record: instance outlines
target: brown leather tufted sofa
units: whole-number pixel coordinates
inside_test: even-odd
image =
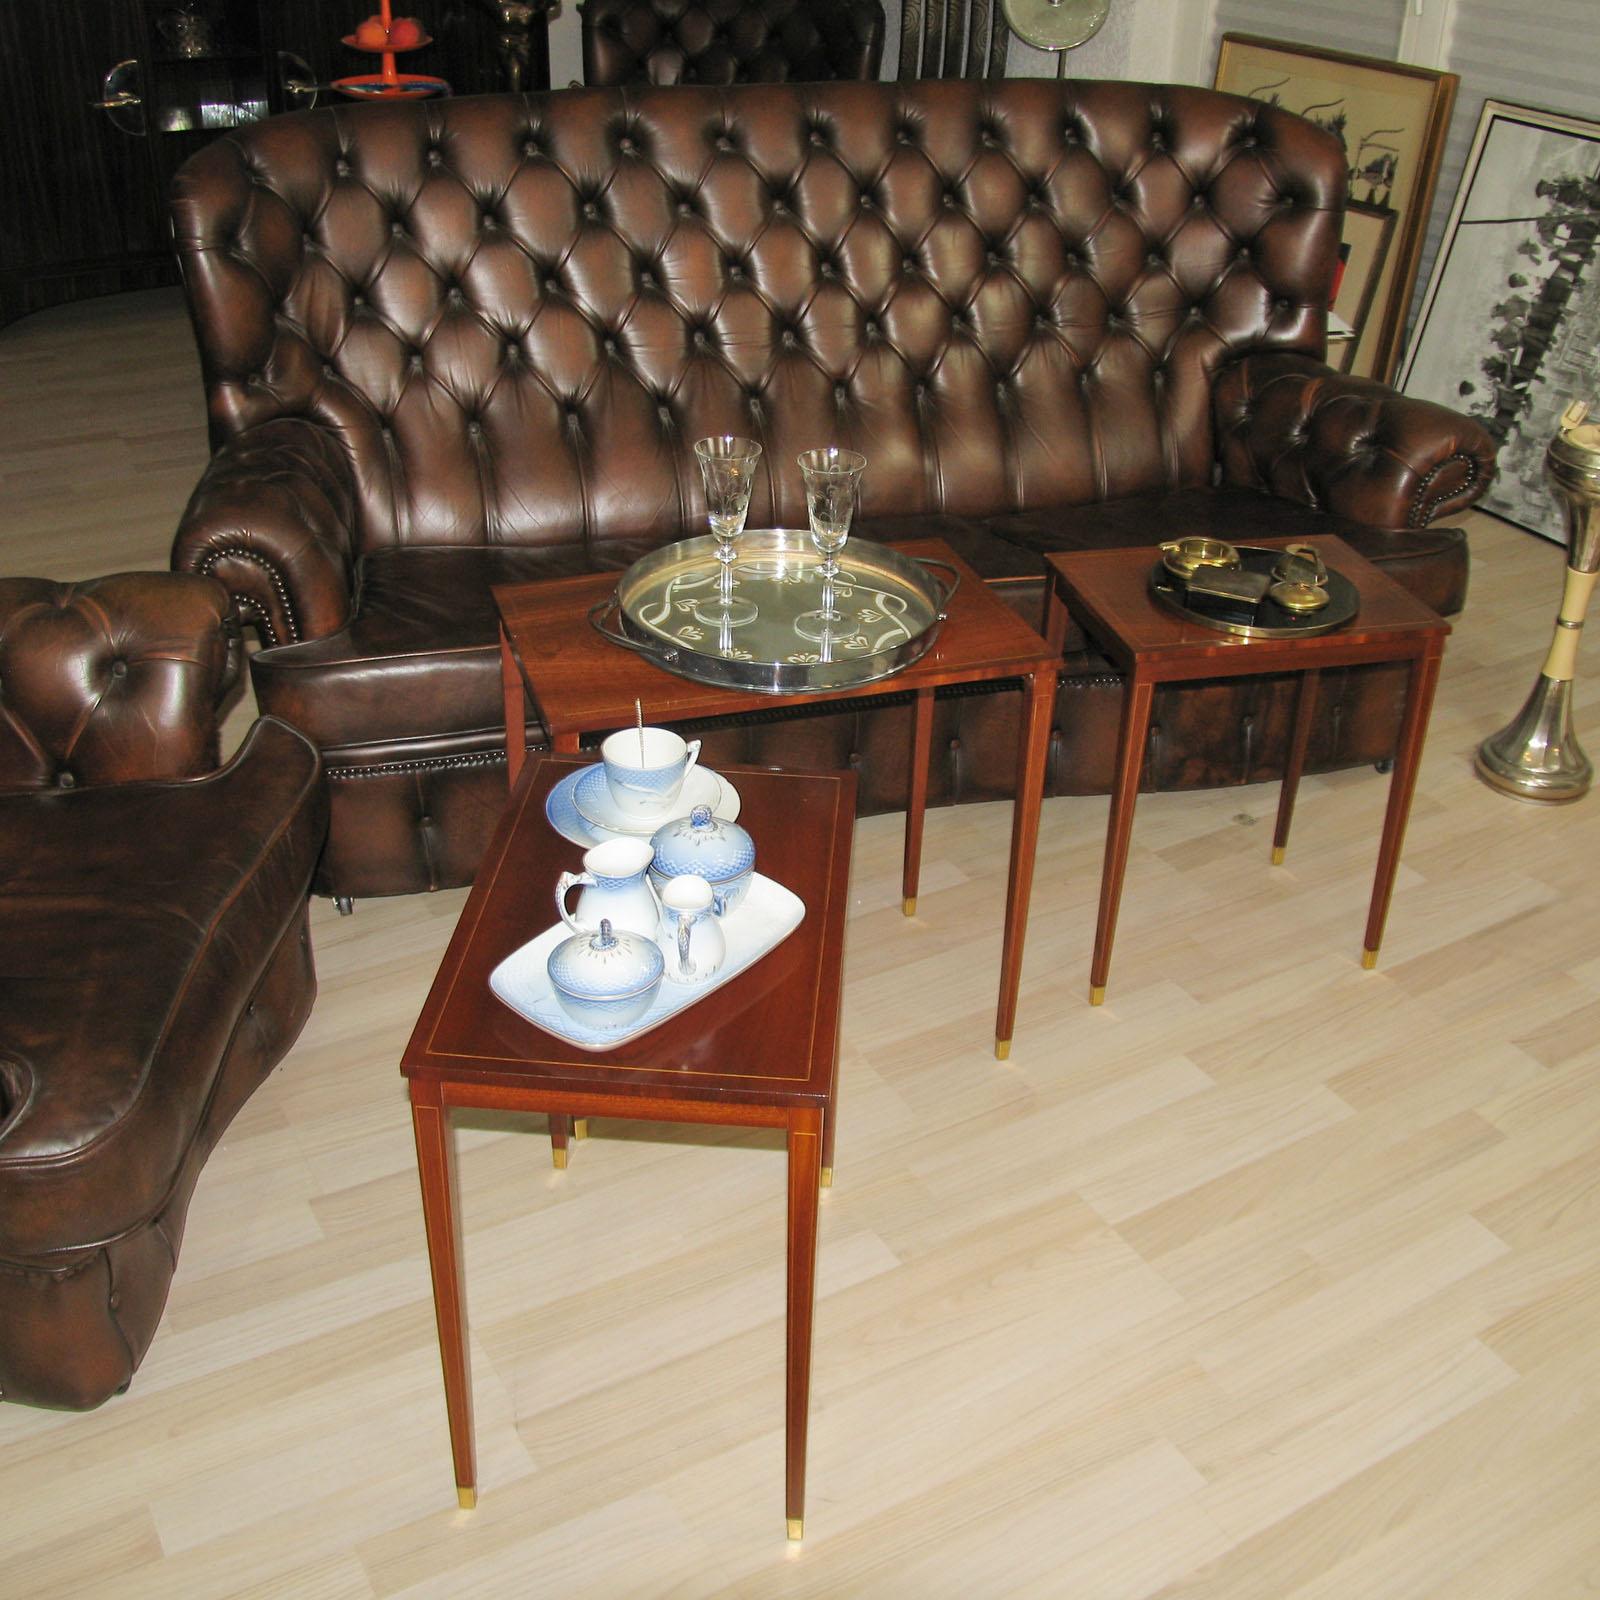
[[[804,525],[796,450],[831,440],[866,452],[862,535],[942,534],[1035,620],[1044,549],[1154,542],[1177,533],[1339,532],[1443,611],[1460,607],[1468,568],[1462,535],[1429,524],[1480,495],[1491,471],[1491,443],[1476,422],[1329,369],[1320,357],[1346,175],[1337,143],[1304,120],[1259,103],[1180,86],[1012,80],[579,91],[314,111],[238,129],[194,156],[176,182],[174,224],[204,366],[215,454],[181,523],[173,564],[221,577],[269,645],[251,663],[261,705],[309,733],[330,769],[333,823],[318,884],[338,896],[410,891],[468,880],[503,799],[502,718],[490,584],[626,564],[704,525],[691,442],[715,430],[750,433],[767,446],[750,525]],[[1160,787],[1259,780],[1278,770],[1290,706],[1281,680],[1177,686],[1159,698],[1147,771]],[[890,695],[883,704],[798,716],[780,704],[709,738],[705,759],[855,766],[866,809],[903,805],[909,712]],[[1104,790],[1114,755],[1120,680],[1069,639],[1050,765],[1051,792]],[[996,798],[1009,780],[1018,695],[1005,689],[940,702],[934,801]],[[1400,687],[1394,673],[1333,674],[1310,759],[1320,767],[1375,760],[1392,750]]]
[[[73,585],[27,579],[0,580],[0,1398],[45,1406],[89,1408],[126,1385],[152,1339],[172,1278],[191,1192],[205,1159],[235,1113],[297,1036],[316,992],[305,909],[309,881],[327,822],[317,753],[299,733],[272,719],[259,720],[230,764],[218,772],[215,707],[228,675],[230,599],[214,579],[138,572]]]
[[[655,85],[876,79],[880,70],[886,21],[879,0],[638,0],[586,0],[580,9],[585,84],[592,86]]]

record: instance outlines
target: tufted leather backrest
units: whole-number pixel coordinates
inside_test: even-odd
[[[865,452],[864,514],[976,513],[1045,507],[1205,483],[1212,471],[1211,379],[1219,365],[1250,348],[1320,353],[1346,178],[1338,144],[1307,121],[1262,103],[1180,86],[1017,79],[562,92],[325,109],[269,119],[214,140],[177,177],[174,217],[218,441],[274,417],[313,417],[342,438],[354,465],[363,546],[486,542],[601,547],[611,539],[674,539],[700,524],[694,438],[734,430],[766,444],[751,525],[804,523],[796,451],[830,440]]]
[[[230,598],[220,582],[191,574],[126,573],[73,584],[26,578],[0,579],[0,789],[74,788],[80,785],[185,778],[216,767],[218,732],[214,711],[227,677]]]
[[[590,86],[695,84],[877,79],[883,48],[886,18],[878,0],[587,0],[581,9],[584,82]]]

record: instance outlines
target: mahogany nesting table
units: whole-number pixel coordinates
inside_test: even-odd
[[[1261,546],[1307,543],[1317,548],[1328,568],[1343,574],[1359,591],[1359,612],[1346,627],[1310,637],[1245,639],[1213,630],[1162,607],[1149,592],[1149,576],[1158,556],[1152,545],[1051,555],[1048,635],[1057,651],[1064,644],[1069,615],[1126,674],[1124,706],[1108,827],[1090,983],[1091,1004],[1103,1003],[1155,688],[1160,683],[1288,672],[1301,674],[1290,746],[1285,764],[1273,841],[1273,864],[1282,863],[1314,715],[1321,669],[1332,666],[1409,661],[1409,681],[1364,939],[1362,966],[1374,967],[1387,915],[1449,624],[1335,535],[1301,539],[1261,539]]]
[[[558,873],[578,867],[582,850],[553,831],[543,809],[551,787],[583,762],[549,754],[524,765],[401,1061],[411,1103],[456,1483],[463,1507],[476,1504],[476,1482],[462,1274],[455,1203],[450,1112],[458,1107],[548,1113],[553,1121],[575,1115],[780,1128],[788,1149],[786,1459],[786,1500],[790,1538],[801,1537],[819,1196],[825,1139],[831,1142],[836,1082],[842,956],[856,787],[853,773],[807,775],[726,766],[742,798],[741,820],[757,842],[759,871],[795,892],[805,904],[805,917],[784,942],[729,982],[629,1044],[600,1054],[582,1050],[526,1021],[491,993],[488,975],[501,960],[555,921],[553,894]]]
[[[526,701],[535,703],[555,751],[577,751],[581,734],[615,730],[634,721],[636,698],[652,723],[708,719],[752,711],[911,691],[914,696],[902,901],[906,916],[915,912],[924,824],[935,690],[950,685],[1021,678],[1026,699],[1019,745],[995,1049],[1001,1060],[1008,1056],[1014,1024],[1059,658],[943,541],[932,539],[893,544],[906,557],[931,557],[958,570],[961,580],[936,643],[920,660],[884,680],[850,689],[776,696],[704,684],[681,678],[602,638],[586,619],[591,607],[615,591],[616,574],[597,574],[494,588],[501,621],[501,651],[509,775],[513,784],[525,753]]]

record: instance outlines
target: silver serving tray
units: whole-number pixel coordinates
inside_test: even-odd
[[[851,540],[839,557],[841,572],[834,582],[835,607],[847,617],[847,626],[820,644],[797,633],[795,619],[821,605],[821,559],[804,530],[748,530],[739,538],[735,594],[758,605],[756,621],[721,632],[694,619],[693,605],[715,595],[718,579],[714,539],[708,535],[683,540],[641,557],[620,577],[615,594],[590,611],[591,622],[604,636],[683,677],[719,686],[770,694],[811,693],[849,688],[886,678],[915,662],[934,644],[960,577],[947,563],[907,557],[871,540]]]

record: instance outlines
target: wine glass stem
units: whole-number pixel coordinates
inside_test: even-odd
[[[734,546],[730,543],[720,543],[716,550],[716,556],[721,565],[719,580],[719,596],[725,602],[731,601],[733,594],[733,564],[736,554]]]

